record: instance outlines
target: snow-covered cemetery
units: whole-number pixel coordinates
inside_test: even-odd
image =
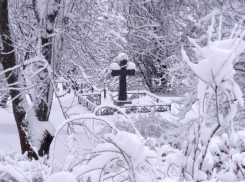
[[[245,0],[0,0],[0,182],[245,182],[245,4]]]

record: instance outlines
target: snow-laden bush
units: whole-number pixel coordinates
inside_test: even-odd
[[[44,158],[40,158],[36,161],[32,161],[24,155],[11,154],[11,155],[2,154],[0,163],[1,179],[6,179],[7,181],[40,182],[44,181],[47,182],[57,182],[62,181],[77,182],[75,181],[96,182],[102,181],[109,182],[121,181],[130,182],[149,182],[162,181],[166,178],[167,179],[162,167],[163,158],[166,157],[167,151],[164,155],[162,149],[155,147],[156,141],[153,139],[144,139],[139,133],[135,134],[123,131],[116,130],[115,132],[105,134],[104,138],[104,142],[98,145],[86,155],[75,155],[77,151],[75,139],[74,141],[75,135],[73,134],[69,136],[66,142],[70,152],[64,160],[59,160],[52,158],[52,152],[50,159]],[[82,116],[76,117],[65,122],[59,127],[55,136],[56,137],[61,128],[70,122],[74,121],[79,122]],[[56,138],[55,138],[52,147],[55,147]],[[172,166],[169,165],[166,170],[169,168],[172,170]],[[80,123],[85,122],[82,119]],[[90,119],[93,117],[91,114]]]
[[[147,114],[143,114],[133,118],[133,123],[138,131],[145,139],[149,137],[157,139],[156,140],[156,145],[159,146],[170,144],[172,146],[176,148],[181,148],[181,144],[186,132],[183,132],[183,126],[176,122],[171,122],[166,119],[162,118],[160,114],[153,111]],[[120,118],[116,118],[114,121],[116,127],[121,131],[126,131],[132,133],[134,133],[134,128],[133,128],[131,123],[121,117]],[[101,135],[102,134],[108,133],[109,129],[103,128]]]
[[[12,151],[13,152],[5,153],[1,151],[0,152],[0,181],[13,182],[42,182],[44,178],[48,175],[49,169],[49,163],[46,157],[40,157],[39,160],[30,160],[25,153],[22,155]]]
[[[76,143],[74,139],[75,135],[68,136],[69,141],[67,145],[70,151],[66,159],[62,161],[53,161],[51,165],[52,170],[51,174],[63,172],[69,172],[73,174],[78,181],[87,182],[97,182],[101,181],[110,182],[122,181],[129,182],[139,182],[143,181],[150,182],[152,181],[161,182],[169,181],[172,177],[173,181],[178,180],[181,175],[180,169],[182,169],[184,156],[180,150],[174,149],[168,145],[161,146],[159,142],[147,135],[143,137],[137,129],[135,125],[136,122],[131,121],[125,114],[124,117],[130,121],[121,128],[117,123],[113,124],[102,117],[98,117],[92,114],[87,115],[83,114],[74,117],[64,122],[58,127],[53,144],[51,148],[55,147],[56,138],[61,128],[72,122],[80,126],[86,125],[86,129],[90,128],[89,132],[92,137],[94,131],[98,129],[91,129],[92,126],[97,127],[104,130],[103,138],[100,139],[100,143],[92,150],[85,155],[74,155],[79,153],[78,148],[75,147]],[[102,127],[102,123],[111,129],[106,130]],[[102,122],[95,124],[95,120]],[[86,124],[87,120],[91,125],[90,126]],[[157,126],[160,122],[160,118],[155,117],[159,119]],[[101,132],[97,132],[101,137]],[[152,135],[153,137],[157,137],[157,135]],[[95,136],[92,140],[96,140]],[[120,131],[122,130],[129,130],[127,131]]]
[[[239,175],[234,168],[234,162],[233,157],[236,152],[236,133],[234,130],[233,121],[235,116],[236,116],[238,104],[243,107],[244,103],[242,96],[242,93],[238,85],[234,80],[235,71],[233,65],[237,62],[237,58],[245,49],[245,43],[243,39],[245,31],[238,26],[236,26],[231,34],[229,39],[222,40],[221,35],[222,19],[221,19],[218,32],[219,34],[217,40],[213,40],[212,36],[214,24],[214,17],[212,23],[208,31],[208,42],[206,47],[200,47],[194,39],[189,39],[190,42],[194,47],[198,60],[198,64],[192,63],[183,48],[182,53],[183,58],[198,78],[199,82],[197,88],[197,96],[199,104],[199,112],[200,116],[194,125],[187,142],[184,148],[184,152],[186,156],[186,164],[183,170],[183,178],[188,179],[193,179],[197,181],[201,181],[209,179],[220,179],[224,181],[234,181],[239,179]],[[229,137],[227,137],[228,149],[228,155],[223,155],[224,159],[219,159],[221,151],[225,152],[224,150],[220,150],[217,144],[211,145],[213,139],[221,129],[229,127],[228,128]],[[235,155],[234,159],[241,158]]]
[[[107,143],[100,144],[94,149],[90,152],[82,162],[71,169],[72,173],[78,178],[88,181],[89,177],[92,182],[107,181],[120,181],[145,182],[157,181],[158,179],[162,179],[162,175],[158,163],[158,159],[156,151],[152,150],[146,145],[146,141],[138,136],[127,132],[118,132],[116,135],[112,134],[106,134],[105,137]]]
[[[147,115],[141,115],[137,118],[134,119],[135,123],[134,121],[135,126],[144,138],[150,137],[156,139],[156,145],[160,147],[164,145],[170,145],[175,148],[181,149],[182,147],[182,142],[186,135],[187,134],[185,126],[182,125],[177,122],[169,121],[161,116],[160,114],[153,112],[152,112]]]

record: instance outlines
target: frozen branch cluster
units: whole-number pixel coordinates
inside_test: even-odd
[[[245,36],[245,31],[235,27],[229,39],[222,40],[212,41],[211,39],[213,30],[214,18],[213,22],[208,31],[209,38],[208,39],[208,45],[205,47],[200,47],[194,39],[189,38],[189,40],[194,47],[195,47],[195,51],[200,60],[198,64],[192,63],[186,54],[183,48],[182,51],[183,58],[187,63],[190,67],[192,71],[196,74],[199,79],[198,88],[198,97],[201,103],[205,102],[204,101],[206,93],[214,94],[216,89],[222,90],[228,97],[231,102],[237,100],[242,107],[244,105],[241,91],[238,85],[234,80],[235,71],[233,65],[237,63],[237,58],[245,49],[245,43],[243,40],[244,34]],[[200,104],[201,108],[200,109],[202,113],[204,108]]]
[[[237,113],[238,103],[243,107],[244,103],[242,91],[234,79],[235,71],[233,67],[237,61],[237,57],[245,50],[245,44],[244,40],[245,31],[236,26],[228,39],[221,40],[221,31],[222,15],[219,24],[219,35],[217,40],[212,40],[212,35],[214,24],[214,18],[212,19],[212,23],[207,32],[208,36],[207,46],[203,47],[199,46],[195,40],[189,38],[189,40],[193,46],[198,59],[198,63],[192,63],[182,47],[182,56],[199,80],[197,88],[197,96],[199,104],[199,112],[200,116],[190,133],[186,144],[185,153],[187,160],[185,167],[183,167],[184,174],[183,175],[184,178],[190,177],[198,181],[217,178],[226,181],[234,181],[242,178],[239,173],[243,171],[241,167],[239,172],[233,168],[235,156],[240,156],[241,148],[237,146],[237,142],[240,140],[237,133],[235,134],[233,120]],[[227,164],[220,165],[216,163],[217,161],[217,156],[222,155],[224,158],[229,157],[223,153],[223,149],[227,152],[229,156],[232,156],[232,160],[227,160]],[[224,134],[222,139],[215,137],[223,126],[227,126],[230,134]],[[222,113],[222,105],[226,100],[229,104],[228,109],[228,114]],[[213,120],[210,119],[210,107],[215,110]],[[217,169],[219,172],[215,173]]]

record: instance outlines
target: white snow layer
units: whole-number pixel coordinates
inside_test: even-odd
[[[118,63],[113,63],[111,64],[110,65],[110,69],[113,70],[120,70],[120,67]]]
[[[128,62],[127,69],[130,70],[134,70],[136,68],[135,63],[131,62]]]
[[[59,172],[61,173],[56,173],[52,175],[51,174],[47,180],[47,182],[77,182],[77,181],[74,176],[70,173],[66,172]]]
[[[118,63],[113,63],[111,64],[110,65],[110,69],[113,70],[120,70],[121,68]],[[136,68],[135,63],[131,62],[128,62],[127,67],[126,69],[129,70],[134,70]]]
[[[129,60],[129,56],[125,53],[120,53],[119,55],[118,53],[118,57],[117,55],[113,60],[113,62],[120,62],[122,60]]]

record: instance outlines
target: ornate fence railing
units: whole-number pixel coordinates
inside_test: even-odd
[[[156,103],[154,104],[137,104],[122,106],[120,107],[125,110],[123,111],[127,114],[134,113],[148,113],[153,111],[156,112],[164,112],[171,111],[171,105],[166,103],[159,97],[147,91],[129,91],[128,94],[128,99],[132,100],[137,99],[148,96],[149,97]],[[95,108],[101,105],[101,93],[99,92],[94,92],[92,93],[79,93],[78,96],[78,100],[79,104],[81,104],[86,107],[93,112],[94,112]],[[100,115],[112,115],[116,113],[120,114],[121,112],[114,108],[108,107],[104,106],[106,107],[102,107],[98,110],[97,110],[95,114],[99,116]],[[118,95],[113,95],[113,99],[114,98]]]
[[[117,109],[109,107],[103,107],[99,109],[98,109],[95,114],[95,115],[99,116],[114,115],[114,113],[118,113],[119,114],[120,113]]]
[[[99,105],[101,105],[101,93],[99,92],[95,92],[93,93],[82,93],[78,94],[78,99],[79,105],[80,103],[79,99],[80,100],[82,99],[80,98],[85,98],[94,104],[98,106]]]
[[[160,104],[158,105],[135,105],[127,106],[123,106],[119,107],[126,110],[124,110],[126,114],[135,113],[148,113],[153,111],[156,112],[164,112],[172,110],[170,105],[164,105]],[[108,115],[114,115],[115,113],[120,114],[122,113],[118,110],[114,108],[108,107],[104,106],[106,107],[101,107],[101,108],[97,110],[95,114],[99,116]]]
[[[88,83],[79,83],[76,85],[78,90],[77,89],[78,93],[91,93],[100,92],[100,90]]]
[[[123,106],[120,108],[125,108],[125,113],[129,114],[132,113],[148,113],[152,111],[159,112],[164,112],[171,111],[171,106],[169,105],[164,105],[160,104],[158,105],[137,105],[127,106]]]
[[[165,103],[165,101],[163,101],[161,97],[160,97],[145,90],[142,90],[138,91],[128,91],[127,94],[128,99],[131,100],[141,98],[147,96],[151,98],[154,102],[159,103]],[[112,99],[114,100],[116,96],[117,98],[118,94],[114,94],[113,96],[112,94]]]
[[[96,92],[92,93],[83,93],[85,94],[80,93],[76,96],[78,96],[78,103],[81,104],[86,107],[93,112],[98,105],[101,105],[101,96],[100,92]]]

